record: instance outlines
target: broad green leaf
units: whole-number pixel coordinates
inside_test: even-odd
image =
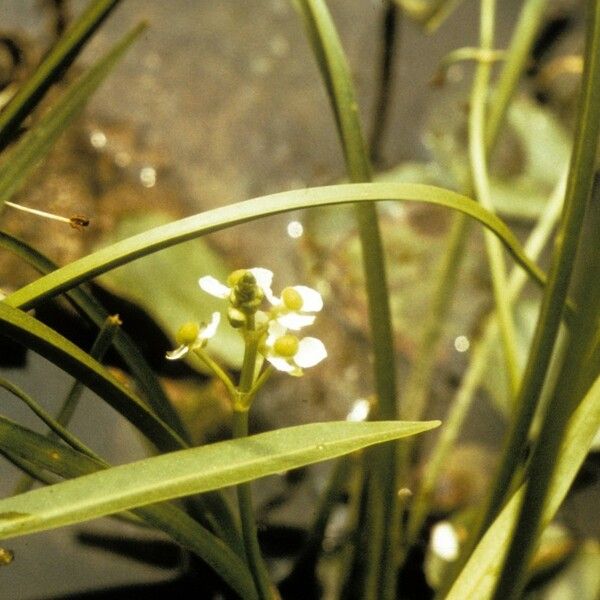
[[[58,137],[72,120],[79,114],[91,96],[125,52],[145,28],[145,25],[139,25],[123,38],[108,54],[71,86],[65,94],[40,120],[33,129],[29,130],[10,151],[0,167],[0,207],[24,184],[28,174],[48,152]]]
[[[524,490],[522,485],[488,529],[455,582],[445,600],[463,600],[468,597],[483,600],[490,598],[507,550],[511,540],[511,533],[517,517]],[[570,419],[559,460],[552,483],[548,502],[543,514],[542,525],[546,526],[556,514],[585,458],[600,424],[600,378],[598,378]]]
[[[169,334],[175,346],[174,336],[180,325],[189,321],[210,321],[213,311],[220,311],[225,323],[227,303],[201,291],[198,285],[198,277],[209,274],[224,282],[231,271],[217,253],[202,240],[193,240],[183,245],[179,245],[153,255],[142,261],[137,261],[111,271],[101,278],[100,282],[116,294],[126,298],[139,305]],[[221,363],[236,369],[241,368],[243,353],[243,341],[238,331],[230,327],[220,327],[210,342],[209,350]],[[106,245],[168,223],[169,219],[164,213],[146,213],[132,215],[120,220],[111,236],[104,241]],[[200,367],[201,362],[197,361],[193,365]]]
[[[455,192],[431,186],[417,184],[363,183],[310,188],[278,193],[210,210],[142,233],[105,248],[71,263],[37,280],[8,296],[5,300],[6,304],[24,309],[32,308],[37,302],[70,289],[85,281],[138,258],[193,238],[252,220],[303,208],[385,200],[422,202],[454,209],[473,217],[497,235],[515,259],[532,277],[538,284],[545,284],[545,275],[536,264],[529,260],[516,237],[505,223],[472,200]]]
[[[95,473],[0,501],[0,538],[3,539],[67,525],[171,499],[234,485],[336,457],[368,446],[417,434],[438,426],[440,422],[349,422],[345,421],[303,425],[162,455]],[[13,515],[9,520],[3,520],[2,515]],[[20,513],[23,517],[15,519],[14,512]]]
[[[178,543],[195,553],[211,566],[224,580],[244,598],[255,598],[254,588],[251,576],[245,564],[235,552],[220,539],[202,526],[181,509],[168,502],[136,509],[134,514],[148,524],[162,530]],[[106,469],[110,466],[98,458],[90,457],[58,443],[0,416],[0,451],[19,461],[25,461],[43,474],[48,472],[67,479],[76,478]],[[8,511],[0,515],[0,524],[19,520],[26,516],[23,511]],[[54,489],[49,487],[43,489],[47,490]],[[12,496],[19,498],[24,495]]]
[[[69,373],[99,395],[119,412],[143,433],[159,448],[164,451],[185,447],[185,442],[166,424],[153,413],[130,391],[115,380],[105,367],[93,359],[86,353],[67,339],[29,315],[0,301],[0,323],[4,334],[43,356]]]
[[[80,52],[89,39],[115,7],[119,0],[96,0],[89,4],[85,11],[70,25],[69,29],[50,51],[32,75],[20,88],[5,108],[0,115],[0,148],[4,148],[9,140],[12,133],[16,131],[23,120],[34,108],[43,97],[48,88],[53,84],[70,65]]]

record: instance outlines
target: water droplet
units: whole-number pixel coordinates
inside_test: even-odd
[[[299,221],[290,221],[287,226],[287,234],[292,238],[296,239],[302,236],[304,231],[303,226]]]
[[[139,177],[141,183],[144,187],[149,188],[153,187],[156,183],[156,171],[153,167],[147,166],[141,169]]]
[[[60,459],[60,455],[59,452],[55,451],[51,451],[53,452],[50,452],[50,458],[53,460],[58,460]]]
[[[317,447],[318,450],[320,451],[324,451],[325,449],[325,445],[321,444],[320,443]]]
[[[102,149],[106,146],[107,142],[107,138],[105,134],[99,130],[94,130],[90,135],[90,142],[93,147],[98,150]]]
[[[470,346],[470,342],[467,336],[462,335],[455,338],[454,342],[454,346],[457,351],[462,353],[468,350]]]

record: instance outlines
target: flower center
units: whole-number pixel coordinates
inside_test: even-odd
[[[186,346],[192,344],[197,338],[200,332],[200,327],[198,323],[192,322],[188,322],[180,327],[176,335],[176,343],[179,345]]]
[[[284,358],[290,358],[294,356],[298,351],[299,343],[298,339],[295,335],[289,334],[285,334],[277,339],[274,344],[273,348],[276,354]]]
[[[298,291],[290,287],[287,287],[282,291],[281,298],[285,307],[291,311],[297,311],[301,309],[303,304],[303,300],[302,297]]]

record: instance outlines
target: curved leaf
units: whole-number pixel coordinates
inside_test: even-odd
[[[53,330],[29,315],[0,301],[0,321],[3,333],[9,337],[40,354],[69,373],[103,398],[151,440],[160,450],[167,451],[181,448],[187,446],[177,433],[152,412],[133,394],[113,378],[103,366],[74,344]]]
[[[157,377],[134,342],[126,332],[119,328],[115,333],[113,344],[114,348],[124,361],[136,379],[136,383],[144,393],[149,405],[158,416],[172,427],[184,439],[188,441],[187,434],[179,417],[166,395]],[[57,270],[58,266],[41,253],[24,242],[0,230],[0,245],[21,258],[39,272],[45,274]],[[67,297],[76,309],[84,314],[92,323],[101,328],[109,314],[90,292],[82,286],[71,290],[67,293]]]
[[[303,425],[158,456],[91,474],[0,501],[0,539],[8,538],[62,526],[175,498],[222,488],[339,456],[375,444],[398,439],[429,430],[439,425],[439,421],[423,422],[352,422],[344,421]]]
[[[135,259],[198,236],[264,217],[305,208],[363,202],[384,201],[414,201],[447,207],[471,216],[496,234],[516,260],[540,284],[545,284],[545,274],[526,255],[516,237],[505,223],[472,200],[453,191],[421,184],[383,183],[362,183],[310,188],[277,193],[218,208],[155,228],[112,245],[71,263],[39,279],[8,296],[4,301],[12,306],[27,309],[44,299],[73,288],[80,283]]]

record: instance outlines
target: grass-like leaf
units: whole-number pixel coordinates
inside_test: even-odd
[[[71,25],[68,31],[56,44],[31,76],[22,86],[4,109],[0,115],[0,148],[4,148],[25,118],[35,107],[44,96],[49,87],[57,81],[77,56],[85,44],[120,0],[94,0],[87,8]]]
[[[163,531],[182,546],[195,553],[211,566],[242,598],[256,598],[253,581],[246,565],[234,550],[175,505],[166,503],[136,509],[134,514],[146,523]],[[68,479],[74,478],[107,469],[108,465],[100,459],[88,456],[58,443],[0,416],[0,453],[5,454],[21,468],[25,466],[36,471],[32,474],[44,481],[49,473]],[[7,517],[18,519],[23,511],[13,511]],[[24,497],[20,495],[12,498]]]
[[[512,531],[517,518],[524,491],[523,485],[513,496],[489,528],[449,592],[445,600],[463,600],[467,598],[486,600],[491,597],[504,557],[512,538]],[[563,444],[542,520],[544,526],[548,524],[558,510],[587,454],[600,425],[600,378],[598,378],[571,418]]]
[[[166,395],[157,377],[134,342],[126,332],[119,328],[115,333],[113,344],[116,351],[122,358],[136,379],[136,383],[142,391],[149,405],[158,416],[176,430],[181,437],[188,441],[187,434],[178,415]],[[0,247],[4,248],[21,258],[40,273],[45,274],[57,270],[58,266],[41,253],[24,242],[0,230]],[[109,314],[88,289],[82,286],[70,290],[67,294],[67,298],[75,308],[99,328],[103,326]]]
[[[28,175],[38,163],[48,152],[58,137],[81,111],[93,93],[104,80],[121,57],[144,29],[146,25],[142,24],[136,27],[112,48],[109,53],[72,85],[62,98],[43,116],[33,129],[27,132],[11,150],[0,168],[0,207],[25,183]]]
[[[207,446],[175,452],[102,471],[0,501],[0,539],[8,538],[71,524],[171,499],[222,488],[339,456],[368,446],[417,434],[438,426],[440,421],[422,422],[344,422],[317,423],[282,429],[245,438],[221,442]]]
[[[182,448],[186,445],[176,432],[153,413],[132,393],[114,379],[105,367],[71,342],[53,330],[22,311],[12,308],[4,303],[0,303],[0,323],[4,334],[27,347],[37,352],[69,373],[103,398],[142,432],[161,450],[166,451]]]
[[[14,307],[29,309],[42,300],[71,289],[79,284],[111,269],[157,251],[196,237],[264,217],[304,208],[386,200],[422,202],[450,208],[471,216],[496,234],[516,260],[538,284],[545,284],[545,274],[526,255],[520,243],[507,225],[500,219],[469,198],[449,190],[420,184],[384,183],[362,183],[310,188],[277,193],[218,208],[165,225],[121,241],[71,263],[27,285],[7,297],[4,302]]]

